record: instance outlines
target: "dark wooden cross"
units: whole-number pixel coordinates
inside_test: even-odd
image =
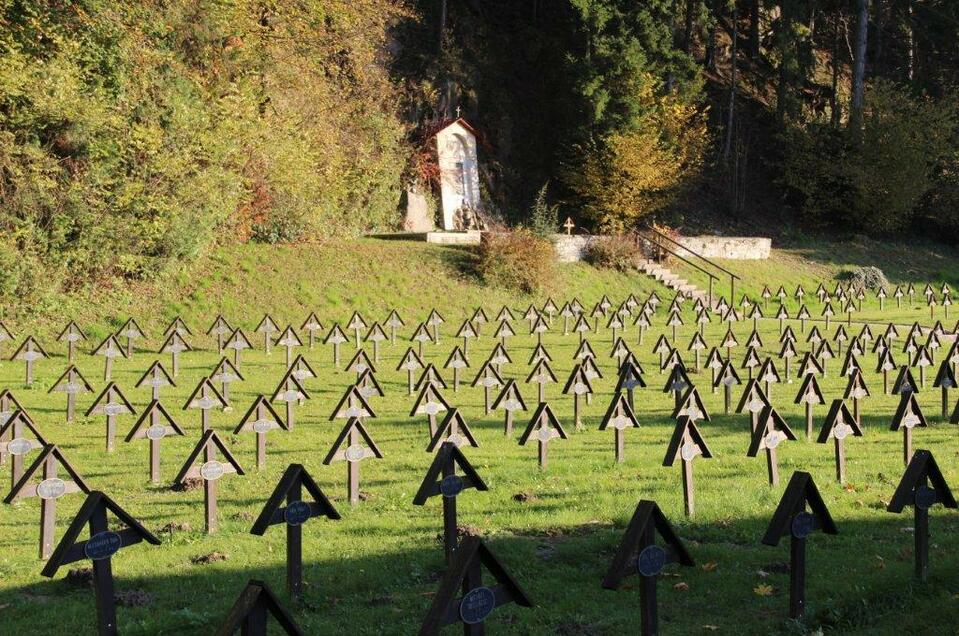
[[[805,411],[806,433],[806,441],[812,440],[813,430],[813,419],[812,410],[813,406],[821,405],[826,402],[816,380],[815,375],[810,373],[804,376],[798,392],[793,403],[804,405]]]
[[[458,447],[469,446],[475,447],[479,446],[468,425],[458,408],[453,407],[448,411],[443,421],[438,427],[426,448],[426,452],[433,452],[445,442],[451,443]]]
[[[175,485],[183,486],[187,479],[202,479],[204,486],[205,525],[207,534],[213,534],[218,530],[217,507],[217,482],[224,474],[232,474],[245,475],[244,471],[233,455],[215,431],[207,430],[192,451],[174,481]],[[223,462],[216,459],[217,451],[227,461]],[[203,462],[199,463],[201,453],[204,458]]]
[[[101,415],[105,416],[106,434],[106,452],[113,452],[117,416],[128,414],[132,415],[137,413],[135,409],[115,383],[109,382],[86,412],[86,417],[93,415]]]
[[[176,387],[175,383],[173,379],[159,361],[154,361],[139,379],[135,386],[137,388],[148,385],[151,389],[151,399],[159,401],[161,388],[167,386]]]
[[[678,563],[683,566],[692,567],[695,563],[678,536],[655,502],[642,499],[637,506],[602,583],[605,589],[614,590],[621,587],[625,578],[633,574],[638,574],[640,578],[641,621],[639,631],[642,636],[654,636],[658,634],[658,612],[656,596],[656,580],[667,563]],[[665,545],[661,546],[656,541],[657,534]]]
[[[338,461],[345,461],[347,465],[347,493],[350,504],[354,505],[360,501],[360,478],[359,463],[365,459],[370,458],[383,459],[383,454],[367,431],[359,417],[350,417],[334,442],[323,462],[327,466]]]
[[[768,477],[770,485],[778,485],[779,481],[777,450],[782,441],[789,440],[793,442],[796,438],[788,425],[771,405],[764,408],[758,419],[756,428],[751,437],[751,443],[747,452],[747,457],[755,457],[761,449],[766,453]]]
[[[268,636],[268,620],[271,615],[282,630],[289,636],[300,636],[304,635],[292,617],[265,582],[251,579],[235,602],[221,627],[216,632],[217,636],[232,636],[239,630],[242,636]]]
[[[146,339],[146,334],[138,324],[134,318],[129,318],[119,330],[116,335],[126,338],[126,357],[131,358],[134,352],[134,341],[140,339]]]
[[[425,365],[419,354],[410,346],[405,353],[397,367],[397,371],[404,370],[407,372],[408,393],[411,397],[414,393],[414,386],[413,373],[419,369],[423,369]]]
[[[395,309],[392,309],[384,324],[390,328],[390,340],[391,344],[395,345],[397,329],[405,326],[405,323]]]
[[[287,327],[278,335],[275,345],[284,347],[286,351],[286,362],[287,368],[292,367],[293,357],[293,349],[302,346],[302,342],[299,337],[293,329],[291,325],[287,325]]]
[[[230,402],[230,385],[235,382],[245,380],[244,376],[228,358],[222,357],[215,367],[209,378],[213,382],[219,383],[220,387],[220,393],[224,400],[228,403]]]
[[[441,393],[439,385],[428,379],[422,385],[410,413],[410,417],[427,414],[429,437],[431,438],[435,435],[437,427],[437,422],[436,418],[439,413],[448,411],[450,407]]]
[[[91,355],[98,355],[104,357],[104,369],[103,380],[108,382],[111,378],[114,359],[122,357],[125,359],[128,355],[112,333],[104,339],[91,353]]]
[[[484,413],[488,415],[491,408],[490,389],[503,386],[503,380],[493,364],[488,361],[482,365],[472,383],[472,387],[482,386],[484,391]]]
[[[222,353],[224,346],[224,337],[232,333],[233,329],[231,326],[222,315],[217,315],[206,333],[216,338],[218,353]]]
[[[67,397],[66,418],[67,423],[73,422],[75,417],[76,403],[77,395],[83,393],[90,393],[94,390],[77,368],[72,363],[51,387],[48,391],[48,393],[58,392],[65,393]]]
[[[160,540],[106,495],[99,491],[91,491],[41,572],[42,576],[53,578],[60,567],[81,560],[91,559],[93,567],[93,582],[97,611],[97,635],[102,636],[114,636],[118,633],[111,559],[120,549],[145,541],[153,545],[160,545]],[[107,514],[111,513],[127,527],[117,532],[109,529]],[[90,537],[85,540],[78,539],[85,526],[89,526]]]
[[[928,579],[929,565],[929,529],[928,510],[935,504],[941,504],[946,508],[957,509],[957,503],[934,458],[930,451],[921,449],[916,451],[908,465],[899,484],[887,507],[887,511],[900,514],[906,506],[912,506],[914,510],[914,537],[915,577],[924,582]]]
[[[590,382],[581,363],[573,367],[563,391],[564,395],[573,395],[574,403],[574,421],[576,430],[580,430],[584,427],[581,420],[580,405],[580,397],[592,394],[593,390]]]
[[[465,489],[474,488],[480,491],[488,490],[486,484],[456,445],[449,442],[444,442],[435,456],[413,500],[413,505],[425,505],[428,499],[442,494],[443,507],[444,547],[447,563],[451,565],[458,546],[456,502],[457,498]],[[457,465],[462,471],[462,476],[456,473]]]
[[[293,431],[295,425],[294,414],[294,404],[301,403],[305,400],[310,399],[310,395],[294,375],[292,368],[288,368],[284,376],[280,381],[270,399],[273,402],[281,402],[285,404],[286,425],[285,426],[286,430]]]
[[[354,334],[355,345],[356,349],[360,349],[361,332],[368,329],[368,325],[357,311],[354,311],[347,324],[347,329],[352,330]]]
[[[638,428],[639,424],[632,409],[623,393],[619,392],[615,394],[599,426],[599,430],[603,431],[610,427],[614,429],[614,438],[615,460],[619,464],[625,461],[625,429],[633,427]]]
[[[769,399],[761,387],[758,379],[752,379],[747,381],[739,402],[736,409],[736,413],[748,412],[750,416],[750,432],[754,433],[758,425],[759,416],[763,409],[770,405]]]
[[[301,331],[306,331],[308,336],[308,343],[309,349],[313,349],[315,344],[316,334],[324,329],[323,324],[314,312],[311,312],[304,321],[300,327]]]
[[[701,456],[705,459],[711,459],[712,455],[705,441],[693,420],[687,416],[679,416],[663,461],[663,466],[669,467],[673,465],[677,458],[681,460],[685,516],[692,518],[695,513],[695,500],[693,474],[693,461],[697,456]]]
[[[355,385],[347,388],[337,405],[329,417],[329,421],[340,419],[358,418],[362,420],[368,417],[375,418],[376,416],[366,399]]]
[[[444,626],[462,622],[465,636],[481,636],[485,633],[484,622],[495,608],[510,603],[515,603],[524,607],[533,607],[532,603],[524,592],[479,537],[466,537],[450,563],[437,592],[433,597],[431,606],[418,633],[422,636],[438,636]],[[498,584],[491,588],[483,583],[483,567],[491,574]]]
[[[40,524],[39,559],[47,559],[52,555],[56,520],[56,500],[65,495],[77,492],[90,493],[89,488],[79,474],[70,464],[56,445],[47,445],[32,464],[24,473],[3,501],[9,504],[23,498],[36,497],[40,500]],[[70,479],[63,479],[58,476],[58,468],[64,468]],[[34,478],[41,478],[38,482],[34,483]]]
[[[87,340],[86,335],[76,322],[71,320],[58,335],[58,341],[67,343],[68,351],[68,362],[72,365],[75,361],[77,343],[83,341]]]
[[[788,534],[791,542],[790,551],[790,583],[789,618],[802,621],[805,613],[806,599],[805,591],[806,569],[806,541],[809,535],[818,530],[831,535],[838,534],[838,530],[810,474],[805,472],[795,471],[791,478],[762,540],[763,545],[777,546],[782,538]]]
[[[264,340],[264,347],[266,355],[271,355],[271,346],[273,334],[279,332],[279,327],[274,320],[269,314],[265,314],[254,330],[255,333],[262,333]]]
[[[537,386],[538,402],[545,402],[545,388],[547,384],[553,383],[557,383],[558,381],[549,364],[546,359],[539,359],[526,379],[526,383],[535,383]]]
[[[916,427],[927,427],[927,421],[920,408],[914,391],[901,393],[900,401],[891,423],[890,430],[895,431],[903,430],[903,453],[904,465],[908,465],[913,457],[912,444],[912,429]]]
[[[548,458],[548,446],[550,441],[557,438],[568,439],[566,432],[546,402],[540,402],[529,423],[519,440],[519,445],[524,446],[532,439],[536,440],[538,447],[538,463],[541,470],[546,469]]]
[[[365,342],[371,342],[373,347],[374,356],[373,358],[374,362],[378,363],[380,359],[380,343],[388,338],[381,326],[375,321],[370,328],[365,338]]]
[[[266,466],[266,436],[269,431],[277,429],[288,430],[285,421],[281,418],[265,395],[261,394],[256,397],[248,410],[235,429],[233,434],[238,434],[246,432],[252,432],[256,434],[256,470],[263,470]]]
[[[468,359],[462,349],[455,345],[444,365],[444,369],[452,369],[453,373],[453,388],[454,392],[458,392],[460,377],[460,371],[469,367]]]
[[[192,409],[199,410],[201,414],[201,431],[205,433],[209,430],[209,414],[212,409],[217,407],[224,411],[228,406],[228,403],[214,386],[209,378],[202,378],[197,385],[183,406],[181,410],[188,410]]]
[[[179,357],[181,353],[187,352],[193,349],[178,331],[171,331],[157,353],[171,353],[173,377],[176,377],[179,372]]]
[[[241,369],[241,352],[247,349],[251,349],[252,345],[242,329],[238,328],[230,334],[225,347],[233,350],[233,364],[237,369]],[[222,347],[220,351],[222,354]]]
[[[37,360],[44,359],[49,356],[32,335],[26,337],[23,342],[12,355],[10,360],[19,360],[25,362],[25,384],[29,387],[33,382],[33,371],[34,365]]]
[[[286,525],[287,585],[290,596],[296,599],[300,598],[303,592],[302,561],[302,527],[310,518],[323,516],[338,521],[341,517],[313,479],[301,464],[291,464],[286,470],[251,528],[250,533],[262,537],[271,525],[282,524]],[[311,499],[303,500],[304,488]]]
[[[845,469],[846,463],[844,441],[849,436],[861,437],[863,433],[856,419],[845,404],[844,399],[834,399],[816,442],[824,444],[833,438],[835,451],[836,477],[841,484],[845,484]]]
[[[513,379],[509,379],[494,402],[492,406],[494,410],[502,409],[505,413],[504,420],[504,432],[507,437],[512,437],[513,427],[514,413],[527,410],[526,404],[522,397],[517,383]]]
[[[155,484],[160,482],[160,445],[163,438],[172,435],[184,436],[184,432],[161,403],[157,400],[153,400],[141,414],[134,426],[125,438],[126,443],[138,439],[148,439],[150,442],[149,457],[151,482]]]

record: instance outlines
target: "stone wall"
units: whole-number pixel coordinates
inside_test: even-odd
[[[707,258],[750,260],[766,259],[770,256],[771,239],[760,237],[732,237],[710,236],[683,236],[677,239],[681,245]],[[677,253],[682,256],[688,256],[684,250],[676,249]]]
[[[558,262],[566,263],[582,261],[584,259],[585,251],[589,243],[596,237],[587,235],[577,235],[555,234],[552,238],[556,252]]]
[[[695,236],[693,237],[679,237],[679,243],[707,258],[753,260],[769,258],[771,246],[771,239],[761,237],[739,237]],[[558,261],[566,263],[583,260],[587,245],[600,236],[555,234],[552,238],[556,251]],[[682,256],[687,256],[688,252],[678,247],[674,250]]]

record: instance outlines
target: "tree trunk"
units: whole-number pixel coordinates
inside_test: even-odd
[[[712,5],[711,9],[712,17],[710,24],[707,41],[706,54],[706,66],[709,71],[716,71],[716,54],[717,38],[718,22],[721,16],[722,0],[712,0]]]
[[[907,46],[907,78],[909,82],[913,82],[915,75],[915,38],[913,14],[913,5],[912,0],[907,0],[907,17],[906,24]]]
[[[838,97],[838,84],[839,72],[840,30],[845,24],[844,20],[840,16],[836,16],[833,27],[833,40],[831,65],[832,75],[832,89],[830,101],[830,122],[833,128],[838,128],[841,120],[841,114]]]
[[[760,0],[749,0],[749,31],[747,53],[751,58],[757,58],[760,53]]]
[[[682,46],[682,50],[689,55],[691,48],[691,43],[694,24],[694,13],[697,0],[686,0],[685,13],[685,19]]]
[[[723,153],[723,160],[724,164],[728,165],[730,160],[734,130],[735,117],[734,112],[737,84],[737,60],[738,38],[738,12],[736,4],[732,4],[732,31],[731,54],[730,67],[731,65],[729,99],[726,132],[726,136]]]
[[[447,0],[440,0],[440,10],[438,36],[438,49],[441,53],[444,47],[447,18]]]
[[[853,65],[852,92],[850,103],[849,129],[858,136],[861,131],[863,120],[863,107],[865,84],[866,60],[869,13],[869,0],[857,0],[857,13],[856,36]]]

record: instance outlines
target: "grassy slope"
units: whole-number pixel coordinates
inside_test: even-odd
[[[92,486],[105,490],[153,530],[172,522],[189,522],[196,531],[165,535],[162,547],[134,546],[114,558],[119,589],[142,589],[155,596],[150,608],[120,608],[121,630],[128,634],[206,633],[218,624],[247,578],[266,578],[283,597],[284,531],[277,526],[261,538],[247,534],[252,520],[288,462],[303,462],[345,516],[341,522],[312,521],[304,531],[308,604],[294,612],[307,633],[413,633],[425,612],[443,566],[436,535],[442,522],[438,500],[419,508],[409,503],[429,462],[423,417],[410,418],[404,375],[393,370],[407,343],[385,348],[378,376],[388,397],[373,401],[379,417],[368,426],[386,458],[362,465],[362,488],[371,498],[352,510],[343,500],[345,467],[320,464],[341,425],[326,420],[352,374],[334,372],[325,346],[305,354],[322,376],[306,383],[314,398],[298,410],[296,431],[270,433],[267,470],[255,472],[253,438],[238,435],[233,449],[249,474],[220,481],[221,531],[212,537],[202,534],[202,494],[174,492],[148,483],[146,444],[120,442],[112,456],[103,452],[103,423],[97,418],[63,426],[63,398],[45,392],[66,363],[61,356],[39,363],[33,389],[22,387],[22,364],[0,362],[0,386],[10,386],[36,417],[43,433],[59,444]],[[492,633],[617,634],[633,632],[638,616],[638,589],[607,592],[598,587],[624,526],[640,497],[657,500],[690,546],[698,567],[671,571],[659,582],[662,631],[666,634],[700,633],[716,626],[725,633],[799,632],[784,620],[789,579],[771,566],[788,560],[788,547],[764,548],[758,543],[783,489],[766,485],[763,459],[746,459],[747,435],[743,416],[722,416],[722,396],[702,391],[713,420],[701,427],[717,459],[696,462],[697,517],[683,520],[679,469],[660,466],[671,429],[671,398],[660,391],[666,377],[657,374],[651,334],[635,351],[646,367],[648,386],[636,400],[642,429],[627,431],[627,463],[613,464],[611,434],[595,431],[611,395],[610,332],[604,329],[590,337],[605,377],[584,419],[589,430],[553,444],[549,470],[536,469],[534,449],[503,438],[501,414],[483,415],[481,391],[465,388],[444,395],[463,410],[482,447],[466,451],[490,487],[489,493],[468,492],[459,500],[460,522],[478,528],[538,605],[533,611],[507,605],[489,620]],[[353,309],[380,319],[395,305],[408,323],[404,335],[436,305],[448,319],[441,345],[426,348],[430,362],[443,363],[459,321],[478,303],[495,312],[504,302],[521,311],[529,299],[483,287],[457,273],[463,251],[397,243],[360,242],[293,249],[250,246],[222,251],[184,278],[130,293],[113,292],[96,304],[71,306],[98,337],[132,311],[159,346],[158,328],[179,312],[198,335],[218,311],[250,330],[265,310],[297,326],[310,308],[326,320],[345,321]],[[941,633],[952,628],[957,611],[959,555],[949,548],[959,537],[956,515],[933,511],[933,579],[929,585],[911,585],[911,517],[890,515],[882,510],[902,470],[900,437],[886,430],[896,400],[882,396],[878,378],[867,375],[874,396],[865,405],[867,437],[848,442],[850,488],[833,482],[831,448],[801,441],[787,444],[780,454],[783,483],[795,468],[812,472],[839,525],[840,537],[814,536],[809,551],[809,600],[813,623],[837,624],[858,633]],[[1,509],[0,534],[0,625],[27,631],[56,604],[57,633],[85,633],[95,616],[91,591],[41,579],[35,551],[37,504],[34,499]],[[182,359],[179,386],[163,396],[188,436],[163,442],[163,478],[170,481],[197,438],[198,415],[178,410],[195,383],[218,360],[208,338],[193,338],[197,350]],[[213,427],[227,437],[256,393],[271,393],[283,370],[282,353],[256,350],[244,356],[245,381],[232,389],[236,410],[212,415]],[[569,266],[554,291],[557,300],[577,293],[586,305],[607,292],[614,300],[654,289],[647,279]],[[933,447],[950,483],[959,484],[953,429],[938,420],[938,394],[928,389],[920,398],[933,427],[916,433],[917,447]],[[154,355],[145,351],[118,364],[113,376],[140,409],[149,395],[132,386]],[[576,341],[554,331],[545,338],[561,382],[568,375]],[[532,342],[518,322],[506,376],[525,379]],[[775,403],[799,434],[802,414],[791,402],[798,384],[773,388]],[[572,403],[552,385],[547,396],[570,432]],[[81,355],[80,369],[99,388],[102,361]],[[75,495],[59,502],[60,533],[81,502]],[[189,559],[216,550],[229,554],[227,562],[194,566]],[[471,346],[474,370],[493,346],[488,337]],[[821,385],[828,399],[840,393],[835,364]],[[767,355],[777,348],[775,322],[762,324]],[[34,319],[45,344],[59,324]],[[705,335],[710,343],[718,341],[726,327],[714,323]],[[759,583],[772,585],[774,594],[762,597],[752,591]],[[123,435],[133,420],[122,416],[118,429]],[[688,327],[679,331],[683,347],[692,333]],[[736,329],[742,341],[750,328],[741,323]],[[514,501],[517,493],[534,495],[528,502]],[[534,393],[522,385],[528,404]]]

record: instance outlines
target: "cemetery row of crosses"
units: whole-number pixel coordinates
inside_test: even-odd
[[[489,315],[480,307],[454,331],[443,334],[446,320],[436,308],[414,327],[393,310],[380,323],[354,312],[347,322],[326,324],[312,312],[298,329],[265,316],[249,331],[219,315],[199,337],[180,317],[170,322],[154,355],[146,355],[147,334],[133,319],[92,347],[82,326],[70,321],[56,338],[67,358],[48,391],[64,394],[63,417],[68,425],[81,412],[104,420],[103,453],[121,452],[116,439],[148,442],[150,481],[162,482],[161,445],[168,436],[185,436],[198,440],[189,456],[165,459],[175,465],[174,484],[203,483],[206,532],[217,532],[217,483],[223,476],[243,476],[247,470],[210,422],[211,411],[232,408],[231,385],[244,381],[243,353],[246,349],[283,350],[274,391],[238,406],[235,433],[255,436],[256,470],[267,465],[268,435],[295,434],[297,412],[310,398],[310,382],[322,383],[324,373],[346,373],[356,378],[329,411],[329,421],[343,423],[322,463],[345,465],[347,500],[360,505],[360,465],[364,460],[387,459],[376,443],[376,401],[385,395],[377,376],[384,347],[407,346],[395,371],[405,375],[410,417],[427,424],[422,446],[433,454],[412,503],[426,506],[434,496],[440,498],[447,570],[423,622],[421,633],[432,634],[453,623],[463,623],[467,633],[481,633],[483,620],[505,602],[531,607],[533,601],[480,538],[458,539],[456,500],[470,489],[487,490],[483,477],[468,461],[469,448],[480,445],[455,397],[462,391],[482,392],[485,414],[502,412],[503,435],[536,448],[536,460],[543,471],[563,451],[556,445],[583,430],[585,411],[603,412],[598,429],[612,435],[609,461],[624,462],[628,430],[642,425],[633,409],[639,390],[672,393],[674,431],[664,445],[663,466],[680,465],[677,483],[687,517],[695,515],[694,462],[715,458],[709,446],[707,395],[726,412],[743,415],[742,453],[765,459],[765,477],[772,486],[780,483],[778,455],[799,439],[831,446],[837,481],[846,481],[846,451],[855,452],[855,437],[889,434],[865,430],[861,415],[873,391],[900,396],[896,412],[888,414],[889,428],[902,434],[903,476],[888,506],[889,511],[915,510],[915,576],[925,580],[929,567],[928,508],[957,506],[931,451],[914,449],[913,430],[929,425],[917,397],[930,384],[941,392],[942,417],[959,424],[959,406],[950,399],[959,363],[959,341],[937,320],[933,326],[855,323],[852,317],[868,298],[864,290],[820,287],[808,297],[801,287],[792,294],[801,306],[792,316],[786,309],[786,290],[764,288],[759,299],[744,298],[738,303],[676,297],[666,304],[655,292],[641,301],[631,294],[617,304],[604,297],[590,309],[574,298],[560,305],[551,299],[520,314],[505,306]],[[33,415],[18,402],[14,386],[0,391],[0,463],[10,465],[11,487],[5,502],[36,496],[40,504],[39,552],[43,576],[53,577],[61,566],[81,560],[93,561],[99,633],[117,633],[110,559],[117,551],[140,542],[159,544],[158,538],[124,510],[113,496],[93,488],[55,442],[40,434]],[[643,634],[657,632],[656,579],[668,561],[690,566],[693,559],[655,501],[640,501],[601,585],[615,590],[627,575],[639,575]],[[302,594],[301,532],[310,517],[341,517],[303,465],[292,463],[268,498],[250,531],[261,536],[274,524],[287,528],[287,589],[294,600]],[[804,616],[805,540],[816,529],[832,535],[839,531],[808,472],[793,473],[762,542],[774,546],[787,535],[792,543],[789,616]],[[223,633],[263,634],[270,614],[288,634],[301,631],[265,581],[250,581],[224,623]],[[0,324],[0,347],[9,346],[8,358],[23,364],[25,385],[31,385],[51,343]],[[198,343],[218,350],[222,357],[206,376],[189,380],[192,391],[183,405],[165,401],[165,391],[183,381],[180,365]],[[542,336],[548,332],[576,343],[571,372],[559,378]],[[57,499],[82,492],[86,501],[57,543],[55,522]],[[114,360],[137,357],[144,371],[133,387],[111,381]],[[924,294],[933,319],[937,305],[947,317],[951,292],[927,287]],[[77,363],[86,354],[102,358],[102,382],[84,376]],[[845,379],[842,395],[825,396],[818,380],[830,372]],[[788,423],[776,408],[785,399],[803,407],[805,421]],[[516,360],[510,344],[523,337],[535,343],[529,360]],[[757,328],[761,319],[778,323],[778,342],[765,343]],[[471,354],[471,342],[484,339],[495,345],[486,360]],[[610,403],[591,406],[600,382],[613,387]],[[650,374],[634,352],[651,350],[659,365]],[[890,294],[898,306],[917,295],[911,284]],[[135,388],[150,394],[149,404],[138,409],[130,398]],[[710,343],[704,327],[719,324],[725,334]],[[879,289],[875,301],[883,311],[888,293]],[[186,422],[187,411],[195,412],[199,427]],[[115,532],[107,516],[115,517],[124,529]],[[615,376],[603,377],[602,366],[614,366]]]

